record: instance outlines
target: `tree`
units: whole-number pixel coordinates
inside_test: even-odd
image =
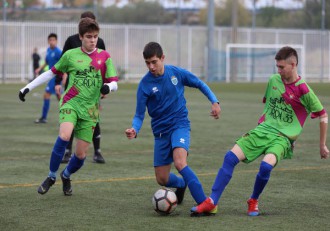
[[[322,6],[322,0],[306,0],[303,9],[283,9],[272,7],[267,7],[259,9],[257,13],[257,25],[260,27],[290,28],[313,29],[319,29],[321,26],[321,22],[322,14],[321,16]],[[325,28],[329,28],[330,24],[330,1],[326,1],[326,8],[325,10],[327,15],[325,18]],[[300,2],[303,0],[295,0]]]
[[[122,8],[118,8],[115,6],[109,7],[105,9],[100,9],[100,18],[103,22],[118,23],[126,23],[149,24],[165,24],[173,21],[173,16],[166,12],[162,6],[156,2],[149,3],[143,1],[141,2],[132,3]]]
[[[74,7],[75,6],[74,1],[75,0],[63,0],[62,3],[63,3],[63,7]]]
[[[225,5],[218,7],[216,7],[215,12],[215,24],[219,26],[231,26],[232,15],[232,8],[233,2],[234,1],[228,0],[223,4]],[[243,6],[241,2],[238,2],[238,25],[241,27],[251,26],[251,16],[249,11]],[[200,13],[200,20],[201,24],[206,24],[207,18],[207,9],[202,9]]]
[[[304,23],[310,28],[320,28],[321,26],[322,12],[322,0],[306,0],[305,6],[304,9]],[[325,28],[328,29],[330,28],[330,3],[329,1],[325,1],[325,10],[326,14],[325,21]]]

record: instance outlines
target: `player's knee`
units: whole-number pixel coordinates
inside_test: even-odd
[[[62,140],[66,141],[70,141],[71,135],[72,134],[60,133],[59,135]]]
[[[168,181],[168,177],[162,176],[157,176],[156,179],[157,183],[161,186],[165,186],[166,185]]]
[[[239,163],[239,159],[238,158],[232,151],[228,151],[225,155],[224,159],[224,163],[234,167],[235,166]]]
[[[76,155],[78,159],[83,160],[85,159],[87,155],[86,152],[81,151],[77,150],[76,149],[75,155]]]
[[[178,160],[174,162],[174,165],[177,170],[180,171],[185,167],[187,166],[187,162],[184,160]]]
[[[157,173],[156,171],[156,180],[159,185],[164,186],[166,185],[169,179],[169,174],[167,172],[163,172],[159,173],[159,172]]]
[[[271,172],[273,168],[273,166],[268,163],[264,161],[262,161],[260,165],[260,167],[258,175],[263,179],[268,180],[270,177]]]

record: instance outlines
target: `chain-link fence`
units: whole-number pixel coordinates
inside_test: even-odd
[[[226,73],[226,45],[232,42],[233,33],[231,28],[215,27],[214,44],[215,55],[213,60],[207,60],[207,28],[202,26],[134,25],[124,25],[100,24],[101,29],[100,36],[105,42],[106,48],[111,55],[122,80],[131,81],[138,81],[147,71],[142,55],[142,51],[145,44],[150,41],[160,42],[164,50],[166,63],[181,66],[193,72],[198,76],[209,81],[224,81],[226,76],[222,73]],[[62,48],[67,37],[78,32],[78,23],[70,23],[2,22],[0,24],[1,33],[0,38],[1,53],[0,62],[0,73],[2,82],[25,82],[31,79],[33,75],[32,66],[32,56],[33,50],[36,46],[43,59],[48,46],[47,41],[48,34],[53,32],[58,34],[58,46]],[[318,82],[330,80],[330,46],[329,31],[313,30],[299,30],[269,29],[257,28],[253,30],[249,28],[238,28],[236,35],[236,43],[245,44],[298,44],[304,47],[304,54],[305,66],[300,68],[304,70],[305,80]],[[206,61],[210,63],[215,71],[209,76],[205,76],[207,65]],[[262,65],[262,58],[259,63],[249,61],[249,65]],[[251,75],[250,70],[240,75]],[[270,68],[270,73],[274,72],[275,68]],[[272,61],[275,57],[266,57]],[[252,75],[246,79],[254,79]],[[230,82],[236,79],[230,77]]]

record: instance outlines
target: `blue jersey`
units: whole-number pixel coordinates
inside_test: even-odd
[[[53,49],[49,47],[47,50],[46,55],[46,59],[45,59],[47,64],[50,70],[59,60],[61,56],[62,51],[57,46],[53,48]],[[49,81],[45,89],[45,91],[51,94],[56,94],[55,89],[55,77]]]
[[[138,134],[140,130],[144,119],[146,108],[148,109],[148,113],[151,118],[151,125],[154,135],[159,136],[157,135],[170,132],[175,129],[187,127],[190,128],[190,122],[188,118],[188,110],[186,106],[186,101],[184,97],[184,87],[187,86],[197,88],[207,97],[212,104],[218,101],[215,95],[206,84],[193,74],[190,72],[181,68],[169,65],[165,65],[164,70],[164,75],[156,77],[149,72],[143,77],[139,84],[137,92],[137,101],[136,112],[132,122],[132,126]]]
[[[57,62],[58,62],[61,56],[62,51],[56,46],[55,48],[51,49],[50,46],[47,50],[46,57],[46,62],[48,65],[50,70]]]

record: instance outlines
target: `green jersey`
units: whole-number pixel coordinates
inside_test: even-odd
[[[73,49],[68,50],[54,66],[51,70],[54,74],[61,75],[66,72],[70,75],[70,79],[68,86],[59,103],[60,107],[60,110],[67,109],[72,109],[76,111],[79,119],[98,121],[99,117],[98,107],[100,98],[100,90],[104,82],[107,83],[114,81],[118,81],[117,73],[109,53],[101,49],[97,49],[90,54],[84,52],[81,47]]]
[[[256,130],[281,134],[287,136],[291,141],[295,141],[302,131],[305,122],[309,114],[311,114],[311,118],[316,118],[326,113],[326,112],[315,93],[301,77],[295,82],[290,84],[284,84],[279,74],[275,74],[270,77],[264,98],[265,107],[264,108],[263,114],[259,120],[259,125]]]

